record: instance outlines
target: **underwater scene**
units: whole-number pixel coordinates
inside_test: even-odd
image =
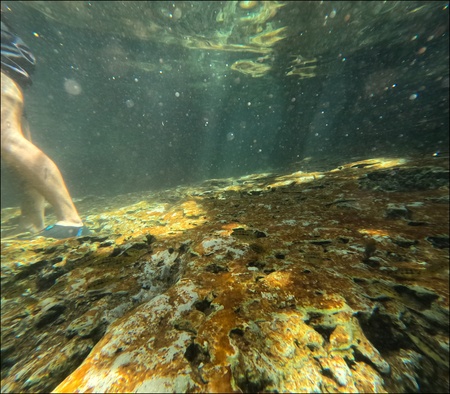
[[[237,392],[448,393],[449,385],[449,5],[443,1],[2,1],[1,330],[1,393],[88,393]]]

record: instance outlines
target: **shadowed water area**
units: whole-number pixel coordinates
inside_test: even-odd
[[[1,197],[2,331],[2,392],[449,392],[449,275],[448,146],[449,94],[448,7],[447,2],[256,2],[18,2],[2,2],[9,22],[38,58],[32,86],[24,90],[26,111],[34,142],[58,164],[84,223],[94,232],[88,236],[61,240],[39,237],[17,237],[20,212],[17,202],[21,192],[8,168],[2,163]],[[46,224],[56,220],[52,207],[46,207]]]

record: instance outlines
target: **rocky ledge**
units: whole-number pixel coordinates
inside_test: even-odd
[[[412,392],[448,392],[449,353],[448,166],[447,159],[407,160],[381,158],[350,163],[328,171],[285,174],[257,174],[235,179],[213,179],[199,185],[156,192],[127,194],[113,198],[89,197],[76,202],[88,226],[96,232],[93,236],[63,240],[2,238],[1,376],[2,392]],[[13,230],[17,222],[18,209],[2,209],[2,233]]]

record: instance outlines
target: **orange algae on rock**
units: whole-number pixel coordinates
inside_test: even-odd
[[[119,196],[108,202],[108,212],[104,212],[105,201],[79,203],[96,235],[64,241],[2,239],[2,389],[6,392],[30,391],[53,392],[139,392],[160,391],[231,392],[260,391],[375,392],[410,392],[425,384],[439,392],[448,381],[448,271],[446,241],[448,205],[440,203],[446,189],[425,189],[409,193],[383,193],[383,174],[389,162],[381,159],[344,165],[341,169],[322,173],[260,174],[248,177],[237,183],[230,179],[164,192]],[[411,218],[393,219],[385,216],[391,204],[406,205]],[[404,167],[406,176],[414,177],[421,165],[389,160],[390,165]],[[376,241],[376,248],[367,253],[367,234]],[[374,172],[382,184],[371,185],[366,179]],[[408,225],[429,222],[432,226]]]

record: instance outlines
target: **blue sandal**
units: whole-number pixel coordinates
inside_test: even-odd
[[[74,237],[78,237],[88,235],[92,235],[92,231],[91,231],[85,226],[66,226],[56,224],[50,225],[40,232],[35,235],[38,236],[44,236],[42,237],[61,239]]]

